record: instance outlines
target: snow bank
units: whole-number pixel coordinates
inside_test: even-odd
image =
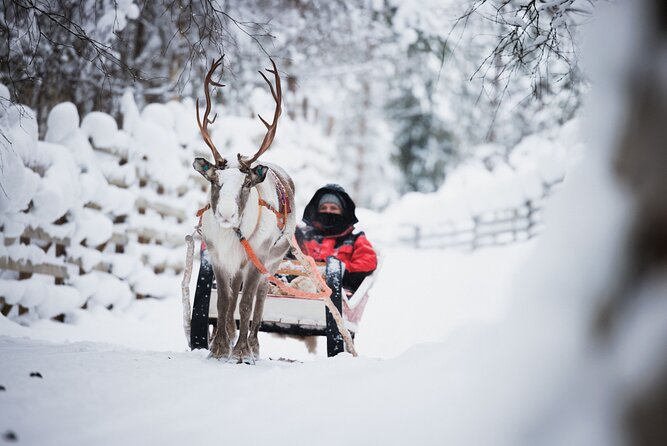
[[[513,149],[507,161],[495,160],[491,166],[476,159],[467,161],[448,174],[446,180],[439,190],[432,194],[408,193],[384,210],[383,217],[375,224],[366,225],[381,244],[391,244],[401,240],[411,243],[417,229],[423,234],[447,234],[474,230],[477,221],[492,222],[497,219],[503,220],[515,214],[526,217],[540,207],[543,200],[565,177],[567,172],[575,168],[580,159],[583,147],[578,120],[573,120],[556,129],[526,137]],[[485,145],[472,150],[481,160],[488,153],[495,153],[499,150],[495,146]],[[536,223],[541,221],[539,214],[534,214]],[[472,234],[465,239],[469,242],[473,241]]]

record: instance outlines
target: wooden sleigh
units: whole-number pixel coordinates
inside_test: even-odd
[[[343,338],[338,329],[332,315],[326,307],[322,298],[312,298],[272,293],[271,289],[265,300],[260,331],[300,336],[327,336],[327,354],[330,358],[345,350]],[[370,275],[365,278],[354,294],[350,295],[341,286],[345,265],[335,257],[329,257],[327,261],[318,265],[332,291],[331,299],[342,315],[346,327],[350,332],[353,338],[358,329],[369,296],[369,292],[378,274],[381,265],[378,261],[378,268]],[[192,311],[190,343],[192,349],[209,349],[210,327],[217,325],[217,295],[212,267],[208,260],[206,251],[202,250],[200,267]],[[275,276],[285,278],[306,275],[301,266],[295,261],[286,260],[281,265]],[[235,314],[237,325],[239,324],[238,302]]]

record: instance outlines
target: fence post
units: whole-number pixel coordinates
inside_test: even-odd
[[[414,228],[414,247],[417,249],[421,248],[420,247],[421,229],[419,225],[415,225]]]
[[[532,200],[527,200],[526,205],[528,210],[527,217],[528,222],[527,229],[527,239],[531,239],[532,237],[532,229],[534,225],[534,218],[533,220],[534,212],[534,208]]]
[[[477,249],[478,229],[480,218],[479,216],[474,216],[472,220],[473,220],[474,225],[473,226],[473,237],[471,243],[471,250],[473,251]]]

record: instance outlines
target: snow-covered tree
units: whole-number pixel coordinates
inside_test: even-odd
[[[519,7],[511,8],[512,2],[493,2],[489,0],[477,2],[471,7],[453,9],[459,17],[448,35],[448,42],[456,48],[443,59],[442,75],[451,109],[457,117],[456,132],[464,158],[475,155],[469,149],[480,144],[493,143],[503,150],[498,155],[506,159],[510,148],[527,135],[561,125],[572,118],[581,105],[581,97],[585,87],[584,80],[578,65],[578,53],[572,33],[555,33],[540,28],[545,21],[529,20],[522,28],[516,14],[521,16]],[[519,39],[514,47],[508,43],[511,38]],[[500,13],[508,10],[506,16]]]
[[[403,174],[403,190],[431,192],[442,183],[448,165],[456,162],[456,151],[452,133],[449,128],[453,124],[443,119],[439,112],[437,91],[439,61],[446,50],[446,45],[440,38],[427,36],[422,32],[414,32],[414,40],[408,44],[404,54],[405,62],[397,68],[396,81],[387,106],[387,114],[395,126],[394,141],[397,147],[397,152],[394,156],[395,161]]]
[[[556,57],[537,59],[538,74],[528,66],[515,63],[515,54],[496,50],[496,37],[513,32],[520,37],[542,33],[530,19],[522,28],[509,12],[496,20],[492,0],[475,2],[473,11],[459,2],[401,1],[264,1],[125,0],[121,1],[11,0],[0,7],[0,28],[5,39],[0,47],[0,81],[8,86],[13,100],[35,109],[42,133],[49,110],[60,101],[72,101],[82,117],[92,110],[102,110],[121,120],[122,97],[129,89],[140,107],[146,104],[202,95],[202,79],[211,59],[226,53],[223,81],[227,86],[215,92],[214,102],[223,105],[225,115],[250,116],[263,112],[265,86],[256,71],[269,65],[269,55],[276,61],[284,79],[284,110],[291,119],[317,126],[336,144],[335,176],[362,205],[379,208],[388,204],[400,190],[434,190],[457,162],[477,155],[470,149],[482,143],[493,142],[502,149],[499,156],[507,158],[508,150],[527,134],[562,124],[578,109],[581,80],[569,59]],[[558,17],[552,4],[546,9],[531,1],[528,10]],[[551,40],[532,40],[544,48]],[[564,49],[568,36],[557,34]],[[529,37],[521,37],[525,48]]]

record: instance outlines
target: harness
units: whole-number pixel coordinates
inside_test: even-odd
[[[277,219],[277,226],[282,231],[286,225],[287,215],[292,212],[289,202],[287,192],[283,183],[273,170],[269,170],[274,179],[274,183],[277,185],[276,190],[278,197],[279,209],[277,210],[259,196],[258,202],[260,206],[263,206],[274,213]]]

